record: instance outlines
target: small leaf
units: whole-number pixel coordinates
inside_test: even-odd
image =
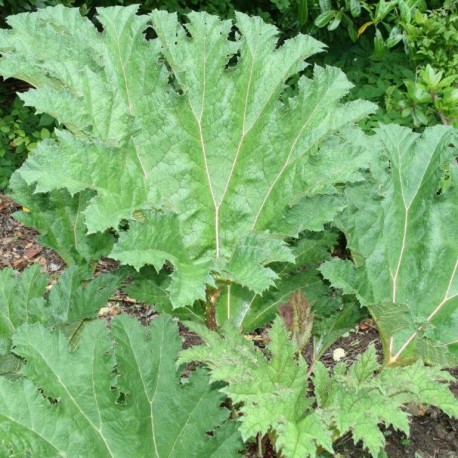
[[[323,13],[327,11],[331,10],[332,5],[331,0],[319,0],[319,5],[322,13]]]
[[[298,19],[300,24],[303,25],[307,23],[308,19],[308,0],[299,0],[298,5]]]
[[[350,0],[350,11],[353,17],[359,17],[361,13],[361,7],[360,0]]]
[[[43,128],[40,133],[40,136],[42,140],[44,140],[51,137],[49,136],[51,135],[48,129],[44,128]]]
[[[391,48],[397,45],[403,38],[403,36],[398,27],[396,26],[397,27],[393,27],[391,31],[389,36],[386,41],[385,44],[387,48]]]
[[[340,24],[342,20],[342,13],[338,12],[335,16],[333,20],[328,25],[327,29],[330,31],[335,30]]]
[[[370,25],[374,24],[374,22],[370,21],[368,21],[359,27],[357,34],[359,36],[363,34]]]
[[[279,315],[282,319],[288,332],[289,332],[293,341],[296,345],[299,352],[303,351],[308,343],[311,336],[314,315],[311,311],[311,306],[308,302],[304,294],[300,291],[296,291],[291,296],[288,302],[279,306]]]
[[[321,28],[327,25],[331,20],[335,18],[336,14],[336,11],[331,10],[327,10],[322,13],[315,19],[314,23],[317,27]]]
[[[381,33],[377,28],[375,32],[374,43],[374,52],[377,57],[381,57],[384,54],[385,50],[385,44]]]
[[[400,12],[401,20],[406,24],[410,24],[412,17],[411,7],[407,4],[405,0],[398,0],[398,4]]]

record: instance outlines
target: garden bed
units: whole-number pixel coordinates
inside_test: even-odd
[[[458,456],[458,421],[451,419],[436,408],[424,409],[420,406],[411,406],[411,435],[408,439],[402,434],[389,429],[385,431],[387,444],[386,451],[390,458],[412,457],[431,458],[452,458]],[[37,241],[37,233],[14,220],[12,214],[19,209],[8,197],[0,194],[0,268],[10,267],[20,271],[32,264],[39,264],[42,271],[50,274],[51,281],[55,281],[66,265],[52,250],[42,247]],[[359,326],[335,343],[322,358],[323,363],[331,367],[335,362],[333,356],[335,348],[343,349],[345,355],[342,360],[351,364],[371,343],[375,344],[379,354],[381,350],[377,331],[372,320],[364,320]],[[156,316],[145,304],[135,302],[119,291],[98,315],[105,320],[115,314],[127,313],[136,317],[145,324]],[[358,447],[353,444],[351,437],[344,437],[336,443],[337,456],[358,458],[368,456]],[[182,327],[181,331],[185,347],[198,343],[199,339]],[[97,270],[102,272],[112,270],[117,265],[108,259],[99,262]],[[255,456],[256,447],[245,450],[245,456]],[[458,383],[451,387],[458,398]],[[263,330],[258,331],[262,342]],[[458,377],[458,371],[454,370],[453,374]],[[269,456],[276,457],[273,452]]]

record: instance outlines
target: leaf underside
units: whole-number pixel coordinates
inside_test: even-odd
[[[367,306],[377,322],[381,335],[388,364],[397,364],[417,359],[446,366],[458,366],[458,168],[454,159],[457,153],[458,138],[455,131],[441,126],[426,129],[422,136],[404,128],[393,125],[380,128],[371,145],[380,152],[380,159],[372,164],[373,182],[353,186],[346,191],[348,207],[337,221],[347,237],[355,262],[336,260],[324,264],[321,270],[325,277],[348,294],[355,294],[362,305]]]

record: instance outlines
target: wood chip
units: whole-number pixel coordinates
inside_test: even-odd
[[[24,255],[28,260],[32,259],[42,252],[43,248],[39,246],[35,246],[31,245],[25,252]]]

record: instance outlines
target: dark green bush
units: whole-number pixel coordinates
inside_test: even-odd
[[[34,109],[24,106],[23,102],[18,98],[13,99],[12,103],[5,104],[5,98],[3,99],[2,107],[0,107],[0,190],[4,190],[12,173],[16,170],[33,150],[36,145],[37,141],[51,137],[55,124],[55,120],[47,114],[35,115]]]

